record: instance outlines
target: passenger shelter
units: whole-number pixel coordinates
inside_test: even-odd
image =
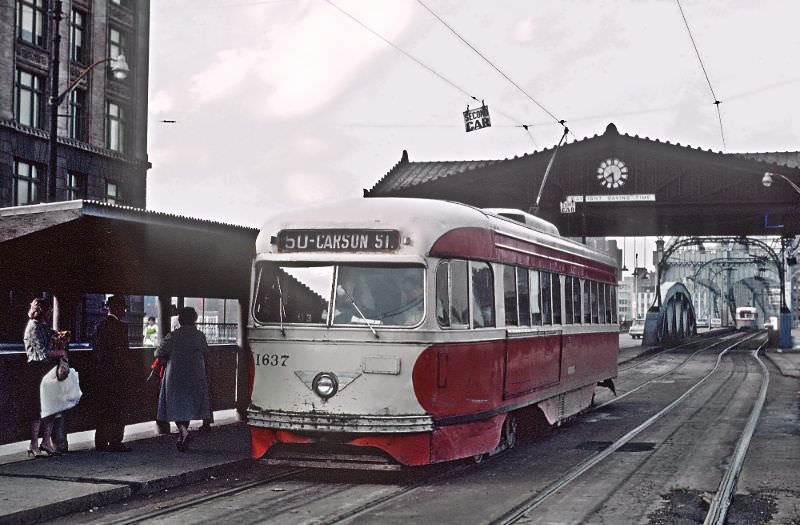
[[[244,353],[244,330],[246,326],[250,271],[257,229],[93,201],[77,200],[0,209],[0,340],[0,444],[29,438],[29,422],[17,421],[15,406],[16,393],[32,385],[27,376],[22,338],[29,299],[46,291],[54,300],[54,328],[83,331],[87,328],[77,325],[84,294],[119,294],[157,297],[161,334],[169,332],[169,306],[173,297],[219,298],[236,301],[239,306],[238,332],[234,343],[214,345],[209,365],[214,409],[246,408],[249,360]],[[130,385],[130,408],[126,423],[154,420],[159,381],[144,384],[153,356],[153,348],[132,348],[126,360],[130,367],[130,377],[120,379]],[[94,428],[93,407],[98,401],[92,394],[95,373],[90,344],[71,345],[71,366],[78,370],[84,397],[68,418],[68,432]]]

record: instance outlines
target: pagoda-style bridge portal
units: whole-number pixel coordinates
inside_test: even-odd
[[[709,151],[619,133],[613,124],[609,124],[604,134],[564,145],[559,150],[544,188],[538,215],[556,225],[562,235],[574,237],[699,235],[792,236],[800,233],[800,196],[791,185],[800,183],[800,153],[774,154],[729,154]],[[372,189],[364,191],[367,197],[400,196],[455,200],[480,207],[532,209],[553,148],[511,159],[479,161],[409,162],[407,153]],[[574,213],[562,213],[562,203],[574,201]],[[769,188],[762,183],[766,173],[777,174]],[[564,212],[573,208],[565,204]]]

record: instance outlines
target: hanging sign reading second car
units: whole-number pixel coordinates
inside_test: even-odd
[[[484,102],[480,108],[470,110],[469,105],[464,113],[463,112],[466,131],[467,132],[480,129],[491,126],[489,111]]]
[[[575,201],[569,200],[560,203],[560,212],[563,214],[570,214],[576,212],[576,208]]]

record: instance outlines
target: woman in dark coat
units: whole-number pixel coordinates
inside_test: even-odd
[[[179,429],[178,450],[184,452],[188,447],[190,439],[188,430],[189,422],[193,420],[211,419],[211,405],[206,370],[206,354],[209,350],[204,334],[195,327],[197,313],[192,307],[180,309],[179,316],[180,327],[166,336],[155,352],[155,356],[167,362],[159,397],[157,419],[164,421],[175,421]]]
[[[39,418],[41,408],[39,390],[41,378],[57,364],[59,358],[65,355],[64,350],[55,348],[53,339],[57,334],[48,324],[52,314],[52,307],[48,301],[37,298],[32,301],[28,314],[29,319],[24,334],[24,344],[28,362],[27,366],[34,369],[35,380],[27,391],[27,398],[23,404],[31,422],[31,440],[27,455],[35,457],[48,457],[56,453],[51,439],[51,435],[54,421],[52,416],[43,419]],[[40,446],[38,441],[40,430],[42,431],[42,441]]]

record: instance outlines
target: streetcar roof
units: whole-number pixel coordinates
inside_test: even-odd
[[[287,211],[271,218],[265,222],[257,238],[256,249],[258,254],[277,253],[275,238],[281,230],[310,229],[357,229],[396,230],[400,231],[401,245],[395,255],[427,255],[433,244],[445,234],[459,228],[481,228],[549,247],[564,252],[598,261],[609,266],[615,266],[614,260],[583,245],[560,236],[553,225],[541,219],[517,210],[501,209],[484,210],[460,203],[432,199],[385,197],[379,198],[355,198],[329,202],[311,207]],[[517,215],[524,218],[524,223],[511,215]]]

